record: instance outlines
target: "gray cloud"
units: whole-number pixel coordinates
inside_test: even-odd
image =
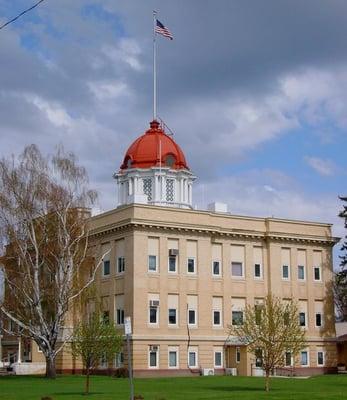
[[[128,1],[98,0],[87,2],[83,0],[47,2],[36,11],[42,20],[33,24],[29,18],[1,32],[0,49],[0,85],[1,155],[19,151],[27,143],[36,142],[47,152],[60,142],[77,153],[90,174],[92,182],[101,192],[101,208],[106,209],[115,205],[113,172],[118,168],[126,148],[140,134],[145,131],[151,117],[152,91],[151,70],[152,46],[151,39],[152,9],[157,8],[160,18],[175,35],[174,42],[159,38],[159,110],[185,151],[190,165],[206,186],[206,198],[217,192],[214,181],[226,182],[219,177],[222,168],[240,161],[262,145],[296,128],[303,122],[318,126],[322,120],[331,118],[345,128],[347,76],[344,72],[347,54],[347,3],[340,1],[311,0],[233,1]],[[255,187],[253,180],[243,176],[225,183],[229,189],[225,192],[218,187],[218,193],[229,199],[232,186],[245,188],[233,203],[235,212],[250,213],[252,203],[255,212],[264,213],[262,206],[256,199],[257,191],[262,192],[262,199],[280,214],[280,202],[268,201],[267,195],[276,196],[269,188],[278,189],[273,182],[263,181],[261,187]],[[284,191],[306,205],[311,199],[310,194],[293,195],[305,191],[292,181]],[[87,5],[98,5],[111,14],[103,20],[80,11]],[[283,213],[290,217],[290,209],[302,210],[301,215],[313,216],[306,207],[293,207]],[[24,42],[28,34],[36,38],[38,45],[32,47]],[[241,194],[250,198],[249,203],[241,200]],[[5,7],[7,2],[0,0],[0,6]],[[200,196],[201,187],[197,186],[196,193]]]

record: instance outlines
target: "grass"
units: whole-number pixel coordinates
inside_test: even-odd
[[[263,389],[264,385],[264,378],[220,376],[212,377],[135,379],[135,394],[141,394],[146,400],[252,400],[271,399],[296,400],[339,400],[347,398],[347,376],[326,375],[305,379],[283,378],[275,378],[271,380],[271,393],[265,393]],[[40,400],[44,396],[50,396],[54,400],[75,400],[79,399],[104,400],[129,400],[129,384],[127,379],[114,378],[102,376],[93,376],[91,380],[91,393],[88,397],[83,395],[84,381],[84,376],[61,376],[52,382],[40,377],[0,377],[0,400]]]

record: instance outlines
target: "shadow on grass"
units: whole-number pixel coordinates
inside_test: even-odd
[[[203,388],[206,390],[212,390],[217,392],[219,391],[232,392],[236,391],[251,392],[265,392],[264,388],[258,387],[252,387],[238,386],[232,385],[234,386],[210,386]]]
[[[102,395],[106,393],[107,392],[91,392],[88,394],[86,394],[80,391],[75,391],[77,392],[60,392],[52,393],[51,396],[61,396],[59,397],[68,396],[78,396],[78,395],[85,398],[91,397],[94,395]]]

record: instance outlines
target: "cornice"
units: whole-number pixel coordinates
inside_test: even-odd
[[[317,244],[328,246],[332,246],[339,242],[339,238],[308,235],[290,234],[279,232],[272,232],[254,231],[238,229],[227,229],[216,226],[207,226],[168,222],[161,222],[130,218],[120,221],[115,224],[109,224],[98,228],[90,232],[90,237],[99,237],[126,230],[145,230],[170,232],[185,233],[196,235],[206,235],[211,236],[216,240],[225,238],[229,238],[245,240],[262,240],[269,243],[274,242]]]

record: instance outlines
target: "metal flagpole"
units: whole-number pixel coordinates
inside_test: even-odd
[[[160,192],[160,203],[162,202],[163,192],[163,185],[162,168],[162,164],[161,160],[162,156],[162,145],[160,137],[159,140],[159,174]]]
[[[156,120],[157,114],[157,76],[156,78],[157,73],[156,68],[156,31],[155,33],[156,25],[156,19],[157,21],[156,14],[157,14],[155,10],[153,10],[153,120]]]

